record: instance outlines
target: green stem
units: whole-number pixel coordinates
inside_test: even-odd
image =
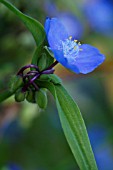
[[[0,93],[0,104],[2,102],[14,94],[15,93],[8,90],[7,90],[4,92]]]

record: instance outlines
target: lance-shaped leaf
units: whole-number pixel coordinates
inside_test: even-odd
[[[40,24],[41,23],[31,17],[28,16],[24,14],[15,7],[10,3],[8,1],[4,0],[0,0],[0,2],[10,9],[13,13],[17,15],[21,21],[22,21],[32,34],[34,38],[37,45],[38,46],[44,42],[46,35],[44,29],[44,27]]]
[[[90,143],[87,133],[86,127],[85,126],[84,121],[81,114],[79,109],[77,105],[62,85],[54,85],[51,83],[49,83],[45,82],[47,83],[42,83],[42,87],[43,86],[49,89],[49,90],[53,95],[55,98],[59,115],[63,130],[70,147],[75,158],[81,170],[97,170],[97,168],[93,153]]]

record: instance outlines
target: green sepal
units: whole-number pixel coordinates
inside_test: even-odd
[[[44,88],[40,88],[38,92],[37,90],[35,97],[36,97],[36,102],[41,109],[46,109],[47,105],[47,100],[48,102],[47,97],[46,90]]]
[[[26,99],[27,101],[31,103],[36,103],[35,96],[35,91],[29,90],[28,92],[27,90]]]
[[[21,88],[19,89],[15,92],[15,100],[16,102],[20,102],[24,101],[26,96],[26,92],[22,92],[22,89]]]

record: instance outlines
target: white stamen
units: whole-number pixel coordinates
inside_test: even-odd
[[[79,50],[80,43],[77,43],[77,40],[74,40],[73,42],[71,35],[68,40],[67,38],[65,41],[62,41],[62,47],[64,55],[64,57],[71,61],[72,62],[74,62],[76,60],[77,54],[78,54],[80,49]]]

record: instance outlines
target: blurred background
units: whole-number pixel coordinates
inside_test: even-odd
[[[77,39],[82,43],[90,44],[100,49],[101,53],[105,54],[106,58],[105,62],[92,73],[85,75],[77,75],[70,72],[59,64],[56,68],[56,74],[60,76],[63,80],[63,83],[78,105],[81,111],[86,124],[89,136],[99,170],[113,170],[113,1],[111,0],[52,0],[35,0],[31,1],[23,0],[9,0],[13,4],[23,12],[39,20],[43,25],[47,16],[52,17],[58,17],[65,26],[70,35]],[[16,103],[13,96],[1,104],[0,105],[0,170],[79,170],[79,169],[67,143],[61,127],[55,103],[52,96],[48,93],[48,106],[45,111],[41,112],[37,105],[26,102],[20,103]],[[10,11],[2,5],[0,3],[0,92],[5,89],[11,75],[16,74],[19,68],[29,63],[30,63],[35,47],[35,43],[31,35],[17,17]]]

